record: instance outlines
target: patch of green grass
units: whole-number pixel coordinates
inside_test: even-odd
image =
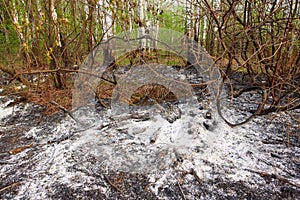
[[[184,66],[186,63],[185,59],[176,54],[175,53],[163,50],[157,50],[149,49],[151,50],[142,51],[138,50],[127,53],[117,58],[116,62],[116,66],[124,66],[140,64],[147,63],[156,63],[168,65],[175,65]]]

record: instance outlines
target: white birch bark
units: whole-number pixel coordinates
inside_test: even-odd
[[[56,45],[60,47],[61,47],[61,43],[59,35],[59,29],[57,19],[57,15],[55,7],[55,2],[54,0],[50,0],[50,8],[51,20],[53,21],[54,27],[53,26],[54,30],[54,32],[55,36],[54,34],[55,42],[54,40],[55,44],[53,45]]]
[[[159,25],[160,25],[159,22],[159,18],[158,18],[161,11],[160,8],[161,10],[161,2],[162,4],[161,0],[155,0],[156,9],[157,9],[156,19],[154,25],[155,23],[155,28],[154,32],[155,30],[154,36],[155,40],[154,43],[154,47],[152,48],[157,49],[158,44],[157,39],[158,41]]]
[[[193,37],[193,12],[192,14],[193,6],[193,0],[187,0],[186,3],[186,35],[191,38]]]
[[[103,39],[106,40],[110,37],[113,36],[113,26],[112,11],[110,9],[106,9],[105,13],[104,11],[103,24],[103,29],[104,35]],[[107,8],[109,6],[107,2],[106,1],[102,2],[104,3],[104,7]]]
[[[130,34],[132,31],[133,27],[132,20],[132,16],[134,16],[134,10],[131,9],[131,7],[130,0],[127,1],[128,16],[129,26],[128,24],[129,28],[129,30],[128,30]]]
[[[140,29],[139,33],[139,37],[143,37],[145,34],[145,10],[144,3],[145,5],[145,0],[138,0],[138,12],[137,12],[139,20],[139,31]],[[145,49],[146,45],[146,39],[141,39],[140,41],[139,48],[141,49]]]
[[[25,56],[26,62],[26,68],[29,69],[31,61],[31,60],[30,56],[28,52],[28,48],[26,38],[23,32],[21,25],[19,23],[19,17],[17,13],[18,13],[17,11],[15,2],[13,2],[13,9],[7,9],[11,11],[9,13],[14,26],[17,34],[21,43],[22,47],[21,49],[23,50]],[[5,4],[5,1],[4,3],[6,7],[9,6]]]

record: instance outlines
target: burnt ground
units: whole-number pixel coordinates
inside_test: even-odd
[[[130,119],[124,119],[124,123],[110,126],[104,130],[105,123],[96,129],[86,126],[79,125],[65,113],[61,112],[51,116],[43,116],[43,106],[22,102],[12,105],[12,102],[19,102],[13,97],[1,97],[0,142],[0,199],[299,199],[300,193],[300,153],[299,132],[293,132],[287,139],[286,127],[282,121],[293,123],[292,116],[299,115],[299,110],[293,111],[293,115],[289,113],[273,114],[259,117],[238,128],[230,128],[220,121],[216,131],[223,133],[216,141],[216,145],[205,153],[198,149],[179,157],[170,155],[165,157],[168,161],[165,167],[155,167],[149,171],[141,166],[141,170],[123,170],[104,164],[102,156],[106,159],[104,149],[94,152],[96,147],[101,145],[98,133],[119,134],[122,127],[131,123]],[[103,109],[99,114],[100,119],[106,116]],[[93,121],[94,119],[86,117],[86,121]],[[147,118],[142,121],[152,120]],[[128,148],[133,148],[129,143]],[[84,113],[89,111],[84,109]],[[112,161],[112,165],[117,163]]]

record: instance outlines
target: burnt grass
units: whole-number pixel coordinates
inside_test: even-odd
[[[88,177],[93,181],[76,186],[54,180],[52,180],[53,184],[45,185],[47,192],[44,196],[48,199],[275,199],[298,199],[300,196],[300,185],[294,184],[294,182],[271,173],[259,173],[255,171],[251,171],[252,175],[256,178],[251,181],[254,185],[249,184],[249,182],[229,180],[213,165],[212,170],[213,178],[200,180],[190,171],[182,171],[170,165],[170,172],[166,182],[159,187],[156,194],[149,188],[154,184],[149,178],[150,174],[123,172],[110,170],[101,168],[101,164],[94,158],[90,156],[83,157],[75,154],[72,161],[73,165],[67,168],[67,171],[71,173],[81,173]],[[69,116],[62,111],[52,115],[44,115],[45,107],[31,103],[19,101],[16,105],[8,105],[16,108],[14,112],[6,117],[1,119],[0,124],[0,166],[1,170],[5,171],[5,176],[0,177],[0,199],[27,199],[31,197],[19,192],[22,187],[23,182],[33,178],[29,173],[36,170],[36,161],[32,157],[43,151],[52,144],[62,142],[58,140],[52,140],[55,127]],[[295,133],[290,135],[288,139],[285,133],[285,125],[279,120],[271,120],[269,115],[261,117],[266,120],[259,120],[252,122],[255,129],[262,132],[267,128],[269,123],[274,123],[273,130],[267,130],[273,132],[273,136],[263,134],[257,141],[266,145],[272,145],[273,148],[277,148],[277,145],[283,145],[287,148],[300,148],[298,129],[292,130]],[[300,166],[300,151],[298,149],[297,154],[285,157],[286,168],[290,169],[289,175],[299,182]],[[21,156],[19,162],[9,160],[16,155],[9,152],[33,143],[33,146],[28,148],[24,156]],[[17,102],[16,97],[6,96],[0,98],[0,104],[4,104],[12,99]],[[35,126],[38,130],[36,137],[24,135],[29,131]],[[270,153],[272,159],[283,159],[279,149],[279,154]],[[158,171],[154,173],[157,176],[163,175],[166,171]],[[298,110],[292,113],[299,115]],[[71,137],[64,139],[69,140],[75,139]],[[286,123],[293,123],[293,121],[289,121]]]
[[[209,199],[297,199],[300,195],[300,191],[299,186],[292,185],[284,179],[281,179],[271,174],[254,174],[264,180],[264,183],[258,182],[256,184],[255,189],[242,181],[231,181],[224,178],[217,171],[211,171],[216,174],[215,178],[199,182],[196,178],[192,176],[191,172],[173,171],[169,181],[159,188],[156,195],[149,189],[150,183],[147,174],[129,173],[125,173],[105,170],[98,167],[96,171],[89,170],[78,167],[80,165],[75,165],[67,170],[70,171],[81,171],[93,179],[93,183],[84,184],[75,188],[67,184],[56,182],[48,188],[47,198],[52,199],[159,199],[163,198],[172,199],[198,199],[202,198]],[[67,115],[61,112],[51,116],[46,116],[42,114],[44,109],[42,106],[24,103],[19,103],[15,112],[8,117],[1,120],[0,143],[0,164],[1,168],[5,167],[9,169],[5,177],[1,177],[0,188],[0,195],[2,199],[9,199],[20,198],[18,192],[24,180],[32,178],[27,175],[25,170],[31,170],[35,168],[35,162],[30,162],[10,163],[9,158],[13,156],[8,151],[18,148],[28,144],[34,144],[39,143],[38,139],[51,137],[53,128]],[[41,136],[36,138],[32,137],[25,137],[24,133],[30,130],[33,127],[39,127]],[[78,158],[77,163],[87,162],[91,165],[99,166],[96,160],[91,157],[87,158]],[[22,159],[30,159],[31,155],[37,153],[34,151],[43,151],[37,146],[33,146]],[[300,161],[290,161],[294,163],[293,169],[299,174],[294,174],[295,178],[299,178],[300,170]],[[105,194],[98,189],[93,189],[94,186],[101,186],[107,189]],[[274,138],[265,138],[264,143],[274,143]],[[9,96],[1,99],[2,103],[9,100]],[[299,147],[299,141],[294,141],[293,144]],[[186,176],[191,176],[193,177],[186,180]],[[25,194],[21,199],[27,199]],[[297,154],[296,156],[290,159],[297,159]],[[280,142],[285,141],[282,137]],[[162,173],[158,171],[157,174]]]

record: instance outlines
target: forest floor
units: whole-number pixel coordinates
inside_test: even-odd
[[[73,119],[68,114],[61,111],[52,115],[44,115],[45,107],[31,102],[23,102],[21,98],[14,96],[0,96],[0,195],[1,199],[163,199],[297,199],[300,195],[300,152],[299,131],[287,128],[283,122],[290,124],[297,123],[292,116],[299,116],[300,110],[271,114],[257,117],[248,123],[234,128],[230,127],[219,118],[209,107],[196,105],[192,106],[181,103],[174,105],[182,111],[177,120],[171,123],[166,120],[162,114],[155,109],[146,107],[136,110],[132,113],[119,116],[114,116],[110,113],[110,109],[97,109],[87,106],[72,112]],[[226,116],[235,119],[235,115],[229,112]],[[207,117],[207,112],[212,112],[212,118]]]

